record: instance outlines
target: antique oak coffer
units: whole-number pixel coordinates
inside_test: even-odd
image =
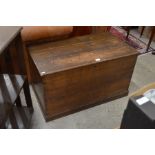
[[[94,34],[68,39],[63,41],[53,42],[46,43],[29,47],[30,55],[29,54],[31,71],[33,82],[33,86],[41,107],[43,113],[46,121],[86,108],[127,95],[130,82],[138,54],[136,50],[131,47],[124,42],[111,35],[110,33],[106,32],[107,33]]]

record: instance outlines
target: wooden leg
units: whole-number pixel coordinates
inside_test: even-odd
[[[25,98],[27,106],[33,109],[32,100],[31,98],[29,84],[27,78],[26,80],[23,87],[25,96]]]
[[[16,100],[16,106],[18,107],[22,107],[20,96],[18,96]]]
[[[130,33],[130,27],[126,27],[128,28],[125,30],[127,30],[127,34],[126,38],[127,40]]]
[[[6,127],[5,123],[6,123],[5,121],[2,125],[2,122],[0,125],[0,129],[6,129]]]
[[[148,51],[153,38],[155,33],[155,28],[152,29],[154,30],[152,30],[150,38],[147,46],[146,51]]]
[[[112,26],[107,26],[107,31],[111,31],[110,30]]]
[[[28,119],[26,115],[25,111],[23,107],[22,108],[18,107],[17,109],[21,119],[24,126],[24,128],[28,128]]]
[[[13,108],[10,112],[9,118],[10,120],[11,125],[13,129],[18,129],[19,128],[18,125],[16,118],[14,114]]]
[[[142,36],[145,28],[145,26],[142,26],[142,31],[141,29],[140,38]]]

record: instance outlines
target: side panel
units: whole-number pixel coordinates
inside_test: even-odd
[[[45,116],[46,112],[46,104],[44,94],[45,94],[44,90],[43,81],[42,83],[42,78],[39,73],[32,60],[30,56],[29,61],[29,62],[31,70],[30,69],[31,73],[30,71],[31,75],[31,80],[33,88],[33,89],[35,92],[36,96],[38,100],[42,110]]]
[[[67,113],[89,105],[108,100],[121,95],[122,94],[127,94],[129,86],[134,67],[137,57],[136,55],[134,56],[125,57],[114,60],[107,61],[96,64],[91,65],[82,67],[53,74],[44,76],[44,86],[46,94],[45,97],[46,97],[47,111],[48,118],[56,117],[64,113]]]

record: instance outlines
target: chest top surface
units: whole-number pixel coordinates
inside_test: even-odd
[[[16,36],[20,31],[22,27],[14,26],[0,26],[0,55],[4,50]]]
[[[108,33],[104,33],[88,35],[80,37],[77,37],[69,39],[62,41],[52,42],[44,44],[33,46],[29,48],[32,58],[40,73],[44,72],[47,74],[53,73],[78,67],[93,64],[98,63],[109,60],[115,59],[132,55],[138,55],[138,52],[127,44],[121,40],[113,36],[110,33],[106,32]]]

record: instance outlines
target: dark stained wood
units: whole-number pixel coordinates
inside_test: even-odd
[[[0,128],[13,128],[17,129],[20,128],[19,124],[19,120],[23,123],[22,128],[26,128],[29,127],[32,114],[33,110],[32,102],[30,94],[29,86],[27,78],[27,74],[25,64],[24,54],[23,47],[20,34],[20,29],[22,28],[14,27],[0,27],[0,42],[0,55]],[[20,93],[22,89],[24,90],[26,102],[27,106],[23,106],[21,102],[20,95]],[[29,113],[29,116],[25,115]],[[17,114],[17,110],[18,112],[20,114]],[[6,30],[6,32],[3,31]]]
[[[0,129],[2,129],[6,128],[5,125],[5,123],[9,117],[9,112],[11,108],[11,106],[7,104],[3,105],[5,104],[0,104]]]
[[[94,34],[81,37],[78,37],[55,43],[49,43],[41,45],[35,46],[29,48],[31,59],[31,63],[33,82],[34,89],[40,102],[40,104],[46,120],[50,120],[71,112],[87,107],[94,105],[98,103],[119,97],[127,94],[131,78],[136,61],[138,53],[137,51],[125,43],[113,36],[109,33],[102,33],[98,34]]]
[[[22,105],[21,102],[20,96],[19,95],[21,91],[22,88],[26,86],[25,79],[25,77],[20,75],[13,75],[5,74],[1,74],[0,77],[0,128],[4,128],[5,124],[9,117],[10,123],[13,129],[19,129],[19,118],[16,118],[20,116],[20,120],[23,120],[21,121],[23,123],[22,128],[28,128],[30,124],[29,124],[32,114],[33,110],[32,109],[31,101],[27,100],[30,98],[27,99],[27,95],[31,95],[29,94],[25,94],[26,98],[27,107]],[[14,103],[16,103],[16,106],[19,112],[18,116],[15,112],[14,107],[15,106]],[[29,113],[30,115],[31,116],[26,115],[25,112],[26,111],[30,111],[26,113]],[[26,87],[26,91],[27,93],[27,89]]]
[[[110,28],[110,26],[73,26],[73,31],[71,35],[72,37],[85,35],[93,33],[101,32],[105,32],[109,30]]]
[[[146,50],[147,51],[148,51],[152,41],[155,34],[155,27],[153,27],[149,40]],[[155,54],[154,51],[153,54]]]
[[[145,28],[145,26],[142,26],[142,29],[140,33],[140,38],[142,36]]]
[[[16,104],[18,107],[22,107],[22,103],[21,100],[20,95],[19,95],[16,100]]]
[[[19,127],[16,119],[15,114],[13,110],[14,109],[10,110],[9,115],[10,122],[13,129],[19,129]]]
[[[20,31],[22,28],[23,27],[11,26],[1,26],[0,29],[0,56],[4,51],[11,43],[16,37],[20,32]]]
[[[70,36],[79,36],[88,34],[92,33],[92,26],[74,26],[73,29],[72,35]]]
[[[39,50],[37,45],[35,50],[34,47],[30,49],[32,58],[34,60],[38,70],[40,74],[45,71],[45,74],[51,74],[57,72],[66,70],[79,67],[82,66],[96,63],[95,59],[100,57],[101,61],[100,62],[106,61],[110,59],[113,59],[126,56],[133,55],[135,54],[135,51],[130,47],[119,40],[112,36],[108,33],[104,33],[100,35],[89,35],[85,37],[78,37],[73,39],[69,39],[69,40],[65,42],[65,41],[53,44],[45,44],[49,46],[44,48],[41,47],[43,46],[39,46],[40,50]],[[116,50],[111,50],[114,48]]]
[[[13,40],[12,41],[6,48],[2,54],[1,52],[0,59],[0,73],[2,74],[6,73],[7,74],[20,74],[25,75],[27,74],[26,71],[25,63],[24,58],[24,52],[22,52],[23,49],[20,35],[17,35],[15,39]]]
[[[29,88],[28,79],[25,79],[25,81],[23,87],[24,92],[25,96],[25,99],[28,107],[33,109],[32,106],[33,108],[31,96]]]
[[[29,62],[31,70],[30,70],[33,86],[35,92],[39,102],[40,102],[41,109],[43,109],[43,111],[46,111],[46,105],[44,103],[45,96],[44,95],[44,87],[42,82],[42,78],[39,73],[35,65],[34,64],[34,63],[30,56],[29,55],[30,59],[29,57]]]
[[[102,32],[108,31],[110,28],[110,26],[73,26],[73,32],[71,34],[63,36],[59,36],[55,38],[56,37],[49,38],[38,41],[39,40],[35,40],[28,42],[24,42],[24,49],[25,53],[26,63],[28,78],[29,82],[31,83],[32,80],[30,70],[31,70],[29,62],[30,64],[30,59],[28,55],[29,55],[29,46],[37,45],[37,44],[41,45],[39,44],[44,44],[48,42],[58,42],[62,40],[68,41],[67,40],[68,38],[72,38],[77,36],[81,36],[93,33]]]

